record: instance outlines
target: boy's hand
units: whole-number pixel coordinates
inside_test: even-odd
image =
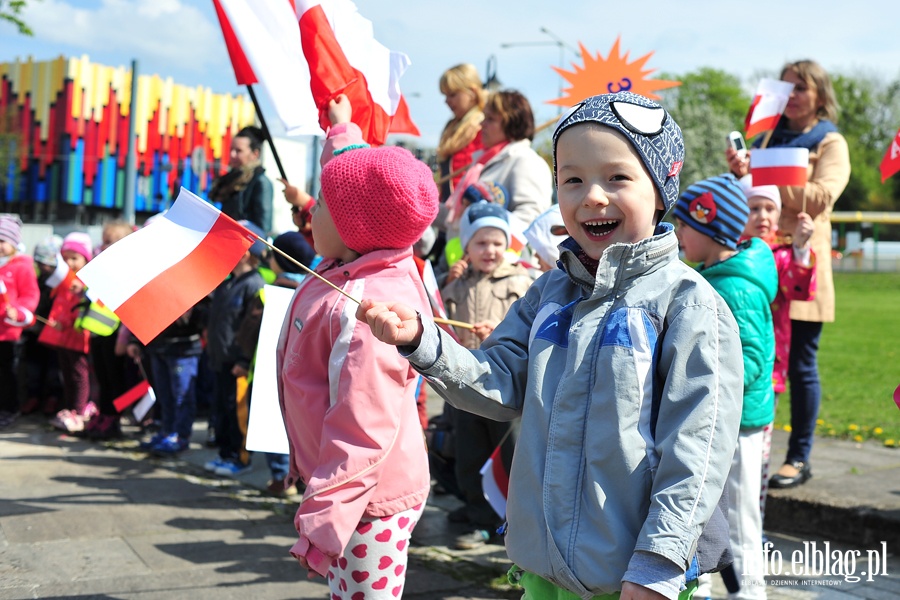
[[[622,589],[620,595],[620,600],[665,600],[667,597],[650,589],[634,583],[626,581],[622,583]]]
[[[803,249],[808,247],[810,239],[815,230],[815,227],[812,218],[806,213],[802,212],[797,214],[797,224],[793,236],[793,245],[799,249]]]
[[[362,301],[357,310],[357,319],[366,322],[370,327],[374,336],[381,341],[396,346],[407,345],[416,346],[420,343],[423,330],[418,314],[413,308],[401,303],[395,303],[377,302],[367,299]]]
[[[348,97],[344,94],[340,94],[334,99],[328,102],[328,116],[332,126],[351,122],[352,108]]]
[[[459,278],[463,275],[468,267],[467,256],[465,256],[459,260],[450,268],[444,285],[446,285]]]
[[[750,155],[749,150],[743,159],[734,148],[728,147],[725,152],[725,156],[730,170],[736,177],[741,178],[749,173],[749,165]]]

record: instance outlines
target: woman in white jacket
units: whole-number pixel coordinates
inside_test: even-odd
[[[506,90],[490,94],[485,107],[481,133],[484,152],[478,162],[484,166],[477,178],[481,181],[490,181],[503,186],[508,190],[510,198],[506,207],[517,220],[522,231],[538,216],[551,206],[552,196],[552,178],[549,166],[545,160],[532,149],[531,144],[535,131],[533,114],[528,100],[518,91]]]

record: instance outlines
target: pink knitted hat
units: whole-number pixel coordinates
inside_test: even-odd
[[[68,251],[72,251],[82,255],[89,262],[92,257],[93,247],[91,239],[87,233],[79,232],[72,232],[65,237],[61,246],[60,252]]]
[[[383,249],[400,249],[412,246],[435,219],[438,209],[438,190],[431,171],[426,164],[416,158],[407,150],[397,147],[351,149],[336,156],[323,167],[321,178],[321,186],[326,205],[342,240],[347,247],[361,254]]]

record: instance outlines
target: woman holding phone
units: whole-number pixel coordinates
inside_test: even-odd
[[[786,64],[781,71],[781,80],[792,83],[794,87],[782,117],[771,136],[767,147],[800,147],[809,149],[808,183],[803,187],[780,187],[782,206],[779,230],[783,232],[794,231],[799,213],[806,212],[813,218],[815,229],[811,239],[811,246],[816,258],[817,293],[814,299],[806,302],[793,301],[791,305],[791,341],[789,363],[791,430],[787,455],[784,463],[768,483],[775,488],[788,488],[802,484],[812,476],[809,460],[821,396],[821,389],[817,364],[817,352],[823,323],[835,321],[835,300],[831,266],[832,236],[830,218],[833,207],[849,181],[850,163],[847,143],[836,127],[838,107],[832,85],[826,71],[817,63],[809,59]],[[729,146],[725,155],[732,173],[739,177],[749,174],[749,153],[741,153]],[[760,146],[759,138],[754,146]]]

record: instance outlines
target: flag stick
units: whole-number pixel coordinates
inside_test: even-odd
[[[282,179],[286,181],[288,180],[285,171],[281,162],[274,143],[259,104],[254,91],[252,85],[248,84],[246,86],[253,104],[262,129],[271,149],[275,162]]]
[[[258,240],[294,264],[300,267],[307,272],[320,280],[352,301],[360,305],[362,301],[348,294],[342,289],[326,279],[308,267],[273,245],[265,239],[257,236],[253,236]]]
[[[761,144],[760,149],[762,149],[766,148],[771,139],[772,135],[773,135],[774,129],[769,129],[766,133],[764,138]]]
[[[308,267],[287,254],[263,238],[257,237],[257,239],[265,244],[270,248],[294,264],[300,267],[308,273],[317,278],[355,303],[360,304],[362,301],[352,296]],[[468,329],[474,329],[474,325],[464,322],[434,317],[434,322]]]
[[[469,323],[448,319],[441,318],[437,317],[433,317],[433,321],[438,324],[444,324],[458,327],[466,329],[474,329],[474,325]]]
[[[55,328],[48,319],[45,318],[39,315],[35,314],[34,316],[35,320],[40,322],[44,324]]]

